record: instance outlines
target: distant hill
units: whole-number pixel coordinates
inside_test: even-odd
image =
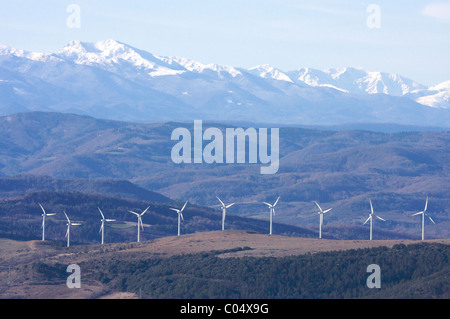
[[[93,195],[98,194],[110,196],[116,196],[121,198],[164,203],[173,201],[157,192],[150,191],[134,184],[126,180],[110,179],[57,179],[46,176],[24,175],[11,177],[0,177],[0,197],[11,197],[23,195],[30,192],[45,191],[68,192],[81,192]]]
[[[273,201],[281,195],[275,222],[317,229],[318,219],[314,200],[324,207],[333,209],[325,218],[325,225],[337,237],[359,229],[367,234],[369,227],[362,225],[370,210],[369,197],[373,202],[376,213],[388,221],[374,224],[374,229],[392,234],[399,233],[420,239],[420,219],[410,215],[423,209],[426,196],[430,198],[428,211],[438,225],[426,224],[426,238],[450,237],[450,201],[448,197],[450,190],[450,132],[413,132],[385,133],[356,130],[337,131],[287,127],[280,127],[280,169],[276,175],[260,175],[259,164],[220,165],[198,164],[175,165],[170,158],[171,150],[175,142],[170,139],[172,131],[179,126],[193,130],[193,123],[139,124],[95,119],[90,117],[68,114],[33,112],[0,117],[0,175],[8,177],[24,174],[41,175],[63,180],[77,189],[97,193],[96,189],[115,196],[122,192],[126,198],[145,199],[149,193],[119,180],[128,180],[136,185],[182,202],[186,200],[201,206],[219,205],[216,196],[227,202],[237,202],[228,213],[266,220],[269,212],[262,201]],[[43,186],[35,185],[30,189],[69,190],[62,182],[54,182],[42,179]],[[204,123],[204,128],[211,126],[224,130],[232,125]],[[4,189],[15,188],[14,180],[3,179]],[[90,182],[97,180],[113,179],[116,181]],[[19,183],[20,187],[29,189],[29,185]],[[380,239],[394,238],[383,234]]]

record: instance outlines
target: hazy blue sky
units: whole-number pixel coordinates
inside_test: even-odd
[[[170,55],[190,58],[205,63],[226,64],[241,67],[249,67],[267,63],[286,71],[302,67],[324,68],[350,66],[361,67],[370,71],[381,71],[398,73],[428,85],[432,85],[450,79],[450,1],[397,0],[393,1],[317,0],[304,1],[294,0],[219,0],[166,0],[162,1],[134,0],[70,0],[0,0],[0,44],[33,51],[57,51],[68,42],[75,39],[89,42],[108,39],[115,39],[159,55]],[[70,14],[65,11],[69,4],[78,4],[81,10],[81,28],[69,29],[65,23]],[[369,15],[367,8],[371,3],[380,7],[380,28],[368,28],[367,21]]]

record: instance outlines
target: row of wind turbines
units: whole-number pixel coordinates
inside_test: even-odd
[[[387,221],[383,218],[379,216],[374,214],[374,211],[371,199],[369,199],[370,206],[371,210],[368,217],[364,223],[362,224],[364,225],[370,222],[370,235],[369,237],[371,241],[373,237],[373,225],[374,217],[384,222],[386,222]],[[430,221],[434,224],[435,224],[434,220],[426,213],[428,204],[428,196],[426,199],[425,207],[423,211],[413,214],[412,216],[422,215],[422,240],[426,239],[425,238],[425,217],[428,217]],[[319,238],[322,238],[323,215],[331,210],[332,208],[328,209],[324,211],[322,209],[316,201],[315,203],[319,209],[318,213],[320,217],[319,225]]]
[[[371,199],[369,200],[371,210],[369,216],[363,224],[364,225],[370,222],[370,240],[372,240],[374,217],[386,223],[386,220],[377,215],[375,215]],[[141,213],[137,213],[133,211],[127,211],[133,214],[137,217],[137,242],[140,242],[140,231],[145,229],[142,220],[142,216],[149,210],[150,206],[149,206]],[[426,213],[428,204],[428,198],[427,196],[424,210],[414,214],[412,216],[422,215],[422,241],[425,237],[425,217],[428,217],[431,222],[435,224],[434,220]],[[273,216],[275,216],[275,208],[280,199],[280,195],[273,204],[262,202],[269,207],[269,235],[272,235],[272,230]],[[314,204],[318,207],[319,211],[317,212],[319,216],[319,238],[322,239],[322,230],[324,215],[333,209],[331,208],[324,210],[321,207],[315,200]],[[102,217],[101,221],[101,225],[99,233],[101,233],[101,244],[104,245],[104,240],[105,222],[113,222],[117,220],[113,219],[106,219],[101,209],[97,208]],[[226,205],[220,198],[216,196],[220,203],[220,207],[222,211],[222,232],[225,228],[226,210],[237,203],[234,203]],[[65,211],[64,212],[67,222],[67,229],[65,237],[67,240],[67,247],[70,247],[70,232],[71,226],[79,226],[83,224],[79,223],[75,223],[71,221]],[[186,201],[181,209],[171,208],[169,209],[176,212],[178,216],[178,231],[177,235],[180,236],[181,219],[184,221],[183,212],[189,201]],[[42,226],[42,241],[45,241],[45,223],[47,217],[57,215],[54,213],[48,214],[39,202],[39,205],[43,212],[42,217],[43,217]]]

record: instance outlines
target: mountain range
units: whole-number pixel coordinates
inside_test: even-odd
[[[355,123],[393,123],[409,125],[450,127],[450,80],[430,87],[398,75],[380,72],[369,72],[359,68],[341,68],[321,70],[302,68],[286,72],[269,65],[261,65],[250,69],[214,64],[206,64],[185,58],[159,56],[114,40],[107,40],[94,43],[73,41],[55,53],[43,53],[29,52],[4,46],[0,47],[0,115],[6,115],[19,112],[36,111],[52,111],[87,115],[99,118],[145,122],[197,119],[219,121],[235,120],[283,124],[328,125]]]

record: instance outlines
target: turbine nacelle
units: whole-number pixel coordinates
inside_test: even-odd
[[[332,208],[330,208],[324,211],[317,202],[314,201],[314,202],[319,209],[319,210],[318,214],[320,218],[319,221],[319,238],[322,238],[322,233],[323,215],[326,213],[332,210]]]
[[[67,220],[67,229],[66,233],[65,238],[67,238],[67,247],[71,246],[70,245],[70,230],[71,226],[79,226],[82,224],[80,223],[75,223],[71,222],[71,221],[65,211],[64,210],[64,214]]]
[[[273,205],[266,202],[262,202],[269,207],[270,211],[270,227],[269,234],[272,235],[272,217],[276,215],[275,212],[275,207],[277,204],[280,198],[280,196],[279,196]]]
[[[184,218],[182,213],[184,210],[188,202],[187,200],[181,209],[169,208],[170,210],[175,211],[178,215],[178,236],[180,236],[180,216],[183,221],[184,221]]]
[[[367,219],[363,224],[364,225],[368,222],[370,221],[370,240],[372,240],[372,231],[373,217],[375,217],[380,220],[386,222],[386,220],[374,214],[373,206],[371,200],[369,199],[371,210],[370,214],[369,212],[369,217]]]
[[[332,210],[332,208],[330,208],[324,211],[322,209],[318,203],[314,201],[314,202],[319,209],[320,211],[319,210],[318,214],[324,214]]]
[[[181,209],[169,208],[169,209],[174,211],[178,213],[183,220],[184,222],[184,218],[182,213],[184,210],[188,202],[187,200]]]
[[[424,216],[428,217],[430,221],[434,224],[436,224],[432,218],[426,213],[428,204],[428,196],[426,199],[426,202],[425,206],[424,211],[413,214],[412,216],[415,216],[423,214]]]
[[[144,227],[142,221],[142,216],[147,212],[150,207],[149,205],[141,214],[139,214],[133,211],[128,211],[128,212],[133,214],[137,216],[138,221],[137,225],[138,229],[137,242],[140,242],[140,229],[144,230]]]
[[[111,219],[106,219],[103,213],[99,207],[98,208],[98,209],[102,217],[101,222],[101,226],[99,232],[100,233],[102,233],[101,244],[105,243],[104,242],[104,228],[105,222],[113,222],[117,220]]]
[[[436,224],[432,218],[426,213],[428,204],[428,197],[427,195],[425,207],[423,211],[421,212],[416,213],[411,216],[423,215],[422,216],[422,240],[424,240],[425,234],[424,236],[425,220],[425,216],[434,224]]]
[[[224,226],[226,214],[226,209],[231,207],[236,204],[234,203],[227,205],[225,205],[223,201],[217,196],[215,197],[220,201],[221,205],[222,213],[222,229],[223,231],[225,226]]]

